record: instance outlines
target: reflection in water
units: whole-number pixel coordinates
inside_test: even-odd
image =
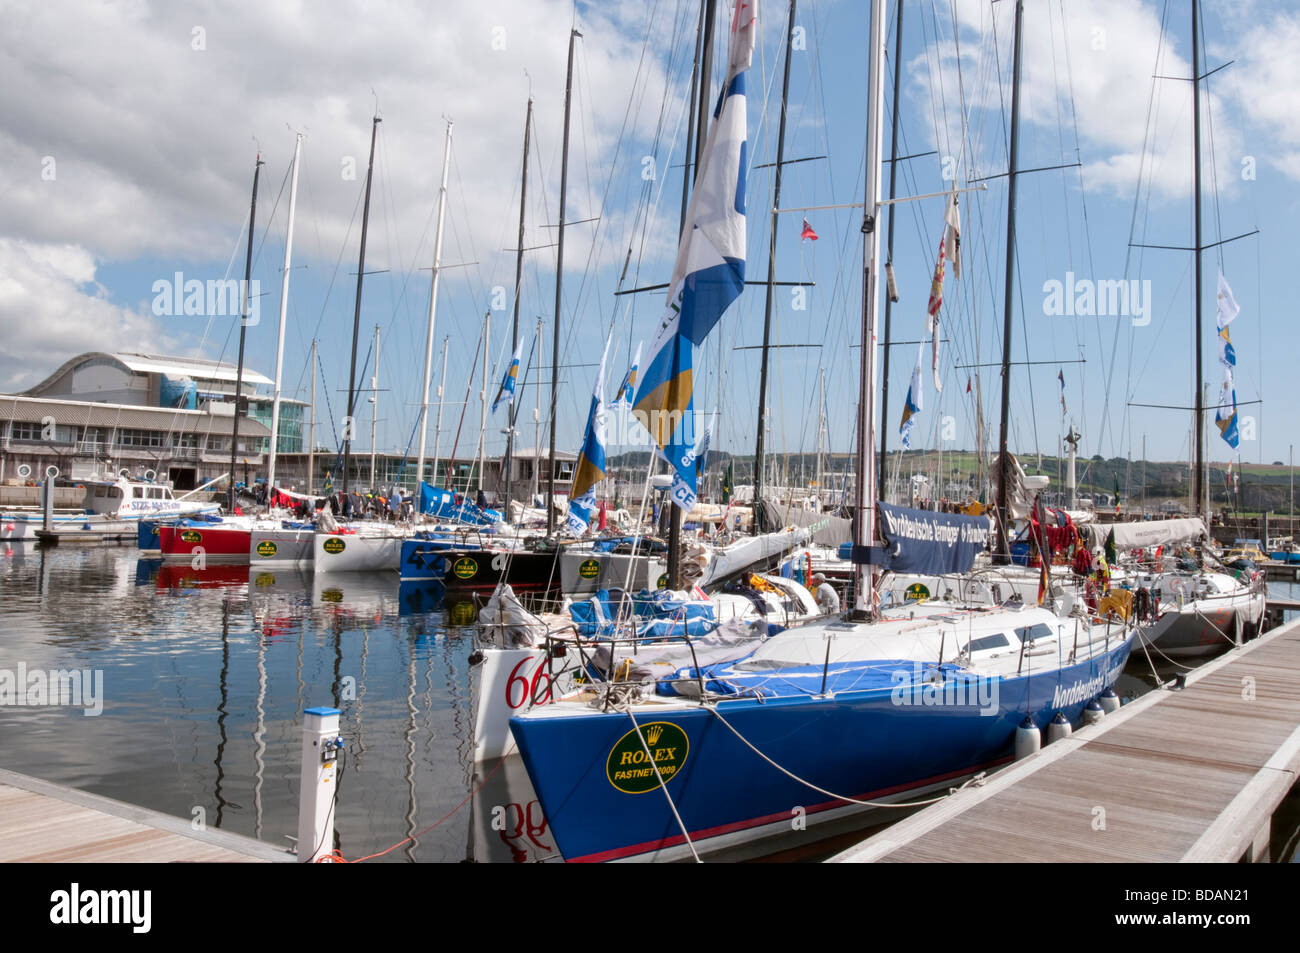
[[[348,743],[336,813],[337,847],[347,859],[389,850],[383,861],[547,861],[559,855],[519,758],[475,767],[471,762],[476,670],[467,664],[472,642],[475,607],[469,600],[443,612],[439,587],[400,585],[394,574],[341,574],[324,579],[293,569],[268,571],[228,565],[199,570],[138,559],[134,550],[16,547],[13,556],[0,556],[0,667],[91,668],[104,672],[104,712],[87,718],[77,709],[0,707],[6,768],[189,819],[202,807],[210,824],[282,846],[296,833],[301,711],[331,701],[342,711],[341,731]],[[1124,697],[1140,695],[1154,683],[1145,659],[1137,655],[1117,688]],[[1300,596],[1296,583],[1274,584],[1269,588]]]

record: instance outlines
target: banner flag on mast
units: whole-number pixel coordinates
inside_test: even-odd
[[[610,344],[607,340],[594,387],[584,441],[576,462],[570,496],[567,521],[569,529],[579,535],[588,531],[593,513],[597,510],[595,487],[606,475],[604,381],[606,361]]]
[[[953,190],[949,197],[945,213],[946,232],[945,237],[945,250],[946,256],[952,263],[954,278],[959,280],[961,275],[960,254],[960,216],[956,183],[954,179]]]
[[[674,475],[669,495],[676,506],[688,512],[698,500],[693,431],[692,367],[694,346],[700,345],[744,287],[746,243],[745,190],[747,157],[746,74],[752,60],[757,22],[757,4],[752,0],[736,0],[731,29],[726,77],[700,161],[668,293],[668,304],[651,346],[651,356],[635,400],[635,415],[670,462]]]
[[[902,449],[911,450],[911,432],[914,424],[913,417],[922,410],[921,374],[922,370],[923,344],[918,346],[918,356],[906,397],[900,425],[900,432],[902,436]]]
[[[1240,313],[1240,309],[1222,272],[1218,274],[1217,311],[1217,320],[1219,344],[1219,359],[1224,368],[1224,378],[1215,420],[1223,439],[1234,449],[1238,449],[1239,439],[1233,370],[1236,364],[1235,350],[1230,340],[1228,326]]]
[[[510,365],[505,374],[491,409],[492,414],[496,412],[502,403],[513,404],[515,395],[517,379],[524,341],[521,337],[518,343]]]
[[[613,401],[615,405],[625,402],[631,404],[636,389],[638,369],[641,357],[642,342],[638,342],[636,352],[631,365],[617,391]]]
[[[937,392],[942,392],[942,384],[938,368],[940,344],[939,317],[943,299],[943,288],[948,227],[945,225],[944,233],[939,244],[938,258],[933,276],[927,311],[927,322],[926,329],[932,339],[932,369],[935,388]]]

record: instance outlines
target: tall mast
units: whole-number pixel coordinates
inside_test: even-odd
[[[277,447],[281,396],[281,384],[290,271],[298,179],[299,159],[302,134],[297,133],[292,168],[286,242],[282,273],[282,281],[272,411],[272,419],[267,480],[268,493],[275,485]]]
[[[488,383],[488,369],[490,338],[490,309],[485,314],[484,343],[480,397],[481,407],[481,417],[480,436],[478,452],[479,463],[478,470],[478,487],[481,491],[486,489],[486,482],[484,470],[485,457]]]
[[[524,242],[528,159],[533,101],[530,96],[527,106],[522,162],[520,204],[516,267],[516,276],[511,341],[511,354],[518,347],[520,299],[521,295]],[[516,393],[515,398],[508,407],[507,445],[504,463],[504,500],[505,514],[508,522],[513,473],[514,425],[517,418],[517,409],[523,394]],[[536,344],[540,348],[540,339]]]
[[[559,329],[562,304],[562,291],[565,209],[567,194],[567,177],[573,67],[575,39],[583,35],[577,29],[571,29],[568,48],[564,116],[564,128],[559,209],[553,338],[553,369],[551,387],[549,463],[547,491],[547,534],[553,536],[555,529],[554,496],[556,440],[556,422],[559,370]]]
[[[889,196],[892,201],[896,195],[896,181],[898,162],[898,136],[900,101],[902,31],[904,5],[903,0],[896,0],[895,31],[890,173],[889,182]],[[883,362],[882,375],[879,479],[882,487],[885,483],[887,460],[887,443],[889,431],[888,400],[890,372],[892,293],[885,296],[884,313]],[[894,243],[895,207],[891,203],[887,233],[886,267],[892,272],[892,259]]]
[[[370,438],[371,451],[370,458],[370,487],[372,494],[379,484],[376,478],[376,448],[377,410],[377,403],[379,383],[379,373],[378,368],[380,345],[380,327],[376,323],[374,346],[375,361],[374,372],[371,379],[372,424]]]
[[[435,329],[437,292],[439,283],[445,204],[448,176],[453,121],[446,120],[444,157],[438,201],[428,323],[427,329],[420,418],[417,465],[417,502],[420,482],[424,479],[424,474],[432,351]],[[435,472],[433,482],[437,484],[435,459]]]
[[[999,449],[999,467],[997,501],[997,533],[995,561],[1004,564],[1009,562],[1007,486],[1010,475],[1007,440],[1009,421],[1010,383],[1010,362],[1012,331],[1012,312],[1015,254],[1015,223],[1019,125],[1022,20],[1023,0],[1016,0],[1013,41],[1012,107],[1009,152],[1008,193],[1008,214],[1004,298],[1004,316]]]
[[[711,85],[713,33],[716,16],[716,0],[704,0],[703,26],[698,63],[698,91],[694,156],[692,174],[684,177],[683,188],[685,194],[689,182],[693,183],[698,174],[703,151],[707,143],[707,134]],[[680,573],[682,514],[680,508],[667,503],[670,509],[670,524],[667,559],[668,588],[674,590],[680,589]],[[679,238],[685,224],[685,212],[679,227]]]
[[[761,475],[764,456],[764,423],[766,410],[769,357],[773,300],[773,287],[783,165],[791,57],[796,11],[796,0],[790,0],[777,145],[770,228],[769,256],[765,305],[758,402],[758,421],[755,456],[758,466],[756,472]],[[760,478],[754,488],[755,532],[761,531],[762,495],[762,483]]]
[[[534,434],[530,505],[540,491],[540,426],[541,392],[540,370],[541,366],[541,345],[540,341],[543,328],[543,320],[539,317],[537,323],[537,337],[538,345],[536,349],[535,381]]]
[[[359,327],[367,232],[373,172],[373,165],[377,126],[382,121],[377,115],[372,118],[372,129],[363,210],[363,218],[360,243],[351,355],[351,362],[344,432],[344,452],[342,482],[342,492],[346,495],[348,491],[351,454],[351,438],[354,428],[353,414],[354,410],[356,361],[359,332]]]
[[[317,354],[317,341],[313,338],[311,346],[311,401],[307,466],[306,492],[309,494],[313,493],[314,483],[314,452],[316,417],[316,403],[315,398]]]
[[[446,379],[449,336],[445,336],[442,359],[441,383],[438,389],[438,410],[435,427],[434,453],[431,478],[434,486],[440,485],[438,474],[441,424],[442,420]]]
[[[246,266],[242,300],[237,372],[234,396],[235,400],[231,442],[230,483],[229,509],[233,512],[236,504],[236,491],[235,491],[240,412],[242,397],[243,364],[251,282],[251,264],[253,251],[254,225],[260,168],[263,163],[259,152],[256,159],[249,218],[249,226],[246,255]]]
[[[882,177],[883,125],[881,113],[883,109],[885,23],[883,1],[872,2],[869,41],[869,90],[863,215],[863,286],[859,392],[861,409],[858,417],[856,511],[854,548],[861,554],[876,538],[875,500],[877,495],[876,488],[875,444],[872,435],[876,374],[877,304],[880,288],[880,245],[877,224]],[[875,571],[869,563],[854,561],[855,616],[861,618],[873,612]]]
[[[1196,379],[1195,396],[1195,454],[1194,495],[1197,509],[1208,518],[1208,508],[1205,504],[1204,443],[1203,357],[1202,332],[1202,274],[1201,259],[1202,247],[1200,109],[1199,0],[1192,0],[1192,54],[1193,108],[1194,242],[1195,251],[1194,284],[1194,318]]]

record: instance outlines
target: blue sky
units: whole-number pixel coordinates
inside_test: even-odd
[[[433,380],[438,385],[442,336],[450,337],[442,452],[449,453],[468,386],[461,453],[478,441],[482,317],[503,287],[506,309],[492,311],[490,393],[508,357],[523,120],[530,89],[535,102],[525,247],[550,245],[557,216],[565,55],[570,23],[579,25],[567,219],[566,244],[559,447],[576,450],[605,334],[612,328],[611,395],[638,340],[648,339],[664,302],[660,293],[613,297],[629,247],[628,287],[667,281],[679,213],[684,113],[697,4],[675,0],[620,5],[504,0],[432,11],[414,3],[315,5],[193,4],[180,9],[139,4],[6,6],[0,78],[10,92],[1,108],[0,323],[10,344],[0,362],[0,390],[29,387],[73,353],[97,348],[235,357],[233,321],[151,313],[157,279],[240,277],[254,153],[263,152],[253,276],[262,283],[261,323],[249,331],[249,365],[272,374],[293,129],[305,130],[284,376],[286,394],[306,400],[309,340],[322,341],[317,413],[342,415],[353,314],[361,190],[372,109],[381,113],[366,268],[360,357],[381,326],[379,446],[403,450],[417,421],[444,117],[455,119],[444,259],[439,297]],[[1191,414],[1126,405],[1191,403],[1191,254],[1130,248],[1128,243],[1191,244],[1190,84],[1150,77],[1189,73],[1191,5],[1063,0],[1027,4],[1020,167],[1083,164],[1020,178],[1013,360],[1043,362],[1013,369],[1011,447],[1021,454],[1054,453],[1062,426],[1058,371],[1066,378],[1067,421],[1083,433],[1083,453],[1123,456],[1186,458]],[[1215,402],[1221,377],[1214,340],[1214,285],[1220,263],[1243,310],[1233,326],[1244,461],[1284,460],[1300,432],[1288,404],[1295,341],[1285,249],[1300,197],[1300,120],[1293,113],[1300,15],[1281,4],[1205,2],[1205,70],[1235,60],[1206,84],[1204,242],[1260,231],[1203,256],[1205,377]],[[1011,4],[906,2],[900,152],[926,154],[900,167],[900,195],[932,192],[1005,170],[1009,99]],[[856,399],[860,212],[808,212],[819,241],[799,241],[800,214],[781,216],[776,279],[815,282],[799,311],[789,288],[778,289],[776,340],[820,346],[779,351],[772,370],[770,450],[814,448],[818,371],[825,371],[831,446],[848,450]],[[800,4],[801,48],[793,56],[786,158],[827,157],[787,167],[781,204],[788,207],[860,202],[866,103],[866,4],[810,0]],[[963,278],[946,282],[939,396],[925,355],[926,394],[913,446],[972,449],[975,413],[964,366],[1000,357],[1007,180],[998,177],[963,201]],[[763,288],[749,287],[697,356],[697,408],[722,415],[715,448],[753,452],[759,352],[732,349],[762,341]],[[944,205],[934,198],[898,206],[894,260],[901,300],[894,310],[895,339],[920,339]],[[786,5],[766,0],[750,86],[750,143],[754,165],[774,160]],[[1044,282],[1149,280],[1148,324],[1123,317],[1046,315]],[[528,251],[520,307],[525,334],[543,317],[547,364],[554,307],[554,248]],[[766,276],[772,170],[756,168],[749,177],[749,279]],[[890,379],[891,446],[917,348],[894,349]],[[979,374],[984,420],[997,431],[998,371]],[[532,388],[523,389],[522,445],[532,444]],[[1231,457],[1211,421],[1206,438],[1211,460]],[[501,414],[488,423],[488,452],[503,447]],[[368,444],[370,406],[361,400],[358,448]]]

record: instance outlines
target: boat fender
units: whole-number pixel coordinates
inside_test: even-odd
[[[1068,738],[1072,733],[1072,728],[1064,713],[1059,711],[1047,728],[1047,743],[1050,744],[1056,741]]]
[[[1088,702],[1084,709],[1083,718],[1085,725],[1091,725],[1100,722],[1104,716],[1105,712],[1100,702],[1094,698]]]
[[[1111,688],[1107,688],[1099,697],[1099,702],[1104,712],[1108,714],[1118,710],[1121,704],[1121,701],[1117,694]]]
[[[1042,743],[1041,733],[1031,717],[1027,715],[1016,731],[1014,750],[1014,759],[1018,761],[1039,751]]]
[[[45,474],[48,479],[54,479],[58,477],[60,473],[59,468],[55,465],[48,465],[45,471]]]

